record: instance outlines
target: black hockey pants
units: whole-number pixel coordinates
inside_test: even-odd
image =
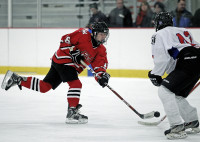
[[[190,46],[192,47],[187,47],[182,50],[181,51],[178,56],[177,61],[177,63],[175,69],[164,79],[163,80],[162,85],[164,86],[174,93],[178,96],[182,96],[186,98],[187,97],[194,86],[198,81],[200,77],[200,49],[198,49],[194,47]]]

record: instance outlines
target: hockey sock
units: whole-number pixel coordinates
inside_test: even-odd
[[[52,88],[51,84],[48,83],[38,79],[34,77],[27,77],[27,81],[21,81],[21,84],[20,85],[25,87],[29,89],[30,89],[43,93],[47,92]]]
[[[79,79],[77,80],[70,81],[66,82],[68,83],[70,87],[68,91],[67,98],[69,105],[69,107],[76,107],[79,103],[80,96],[81,92],[82,84]]]

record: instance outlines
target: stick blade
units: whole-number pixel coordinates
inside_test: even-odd
[[[160,121],[156,122],[148,122],[142,121],[138,121],[138,125],[139,124],[147,126],[156,126],[160,124]]]
[[[143,119],[149,119],[154,117],[154,113],[156,112],[153,111],[145,114],[143,114]]]
[[[137,121],[139,122],[137,123],[143,125],[148,126],[155,126],[159,125],[162,121],[164,121],[167,116],[166,115],[162,117],[159,121],[153,122]]]

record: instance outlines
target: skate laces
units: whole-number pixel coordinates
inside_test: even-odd
[[[68,115],[69,113],[69,117],[72,117],[74,115],[78,115],[80,111],[76,108],[73,107],[69,108],[68,112],[69,111]]]
[[[81,113],[80,108],[82,107],[80,106],[81,107],[77,106],[75,110],[75,115],[74,113],[75,116],[83,118],[87,116],[84,115],[79,113]]]
[[[85,116],[79,113],[81,113],[80,108],[76,108],[75,111],[75,115],[80,116]]]
[[[71,117],[83,117],[81,118],[85,117],[87,117],[81,114],[79,113],[81,113],[80,109],[82,106],[83,105],[79,104],[75,107],[70,107],[68,111],[69,111],[67,116],[68,118]]]

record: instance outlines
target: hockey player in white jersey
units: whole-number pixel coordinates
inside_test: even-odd
[[[193,38],[191,34],[187,29],[174,27],[173,26],[172,16],[167,12],[160,12],[155,18],[155,23],[156,33],[152,37],[152,55],[154,63],[154,68],[150,71],[148,75],[151,81],[155,86],[159,86],[158,94],[163,104],[165,112],[167,116],[170,125],[170,129],[165,131],[165,136],[169,139],[176,139],[187,138],[187,132],[190,128],[191,132],[196,133],[200,133],[197,109],[189,104],[189,103],[186,99],[189,93],[200,78],[200,44],[196,42]],[[169,75],[165,79],[161,79],[165,72]]]

